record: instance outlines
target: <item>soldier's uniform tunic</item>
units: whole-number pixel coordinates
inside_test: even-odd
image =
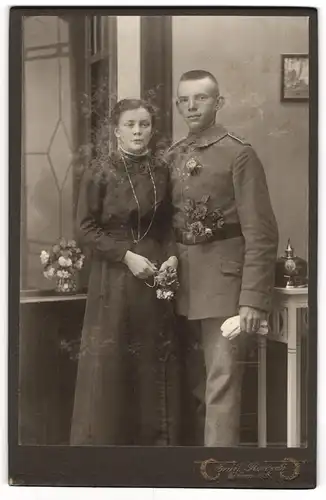
[[[220,125],[216,125],[198,134],[192,134],[172,146],[170,153],[172,188],[172,198],[174,209],[173,223],[178,247],[180,286],[177,296],[177,313],[200,325],[207,374],[205,399],[206,407],[205,444],[209,446],[232,446],[238,443],[241,388],[244,355],[242,347],[244,335],[232,342],[223,338],[220,332],[220,327],[225,318],[238,314],[239,306],[249,306],[268,312],[271,306],[275,264],[278,244],[278,230],[270,199],[263,167],[251,145],[232,134]],[[196,218],[196,213],[187,211],[189,200],[196,203],[203,199],[207,217]],[[217,209],[222,215],[221,227],[211,229],[210,216]],[[197,221],[201,221],[201,230],[206,228],[208,235],[199,234]]]

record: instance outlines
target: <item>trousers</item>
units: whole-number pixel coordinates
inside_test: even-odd
[[[187,335],[188,351],[187,362],[188,386],[197,402],[196,408],[197,414],[197,437],[202,432],[202,438],[195,444],[203,444],[208,447],[235,447],[239,445],[241,401],[241,393],[246,354],[246,335],[240,335],[233,340],[229,340],[223,337],[221,331],[221,326],[226,318],[209,318],[207,319],[186,321],[187,328],[183,327],[185,337]]]

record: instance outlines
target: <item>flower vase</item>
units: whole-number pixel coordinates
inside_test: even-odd
[[[56,293],[64,295],[73,294],[75,294],[77,289],[76,279],[74,277],[70,277],[66,278],[58,277],[56,281],[56,285],[55,289]]]

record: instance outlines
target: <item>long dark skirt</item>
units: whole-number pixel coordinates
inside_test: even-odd
[[[182,413],[187,410],[183,404],[182,383],[182,354],[180,350],[171,303],[156,298],[155,290],[146,285],[144,281],[134,277],[127,267],[120,263],[114,264],[93,260],[80,351],[71,434],[71,445],[175,445],[182,444]]]

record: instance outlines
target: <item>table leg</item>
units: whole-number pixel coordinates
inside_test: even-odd
[[[300,348],[298,353],[297,336],[297,309],[295,305],[289,303],[288,310],[288,330],[287,367],[288,376],[287,395],[287,447],[296,447],[300,446],[300,410],[298,413],[298,406],[300,383]]]
[[[258,343],[258,447],[266,447],[267,443],[267,426],[266,403],[266,346],[267,342],[265,337],[259,334]]]
[[[298,330],[297,331],[296,341],[297,361],[296,367],[297,369],[297,387],[296,410],[296,426],[297,424],[296,433],[296,438],[297,446],[300,447],[301,445],[301,386],[302,365],[301,342],[301,338],[303,325],[302,324],[302,315]],[[296,309],[296,315],[298,310]]]

